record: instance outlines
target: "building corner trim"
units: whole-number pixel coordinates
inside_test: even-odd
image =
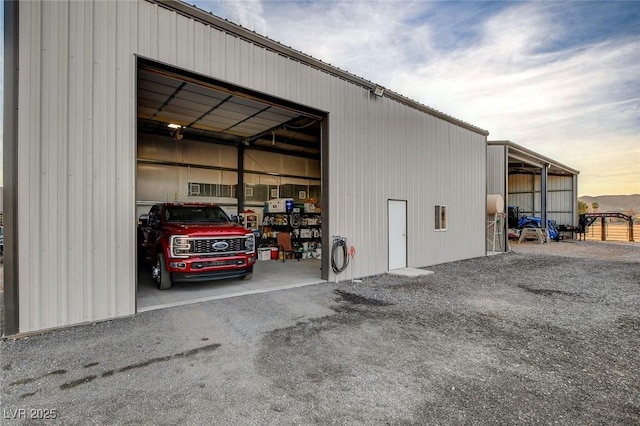
[[[17,207],[18,173],[17,151],[18,137],[18,109],[19,45],[19,2],[11,0],[5,2],[4,27],[5,48],[4,65],[4,87],[3,154],[3,193],[4,251],[3,255],[4,271],[4,319],[2,335],[16,335],[19,331],[19,303],[18,268]]]

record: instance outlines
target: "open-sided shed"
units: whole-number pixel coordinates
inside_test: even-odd
[[[515,206],[519,207],[520,214],[540,217],[545,224],[549,220],[554,220],[560,225],[576,226],[578,222],[578,171],[559,162],[509,141],[487,141],[487,188],[488,194],[501,194],[505,202],[505,206]]]

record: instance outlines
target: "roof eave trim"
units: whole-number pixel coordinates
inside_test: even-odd
[[[495,141],[487,141],[487,145],[492,146],[506,146],[511,149],[514,149],[533,157],[539,160],[539,161],[547,163],[570,173],[577,175],[580,173],[579,171],[540,154],[508,140],[497,140]]]

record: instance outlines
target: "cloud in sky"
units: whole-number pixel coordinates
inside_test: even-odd
[[[456,2],[394,1],[235,1],[197,1],[197,6],[345,70],[375,82],[403,95],[488,130],[490,140],[507,139],[580,170],[579,191],[581,195],[640,193],[640,2]]]

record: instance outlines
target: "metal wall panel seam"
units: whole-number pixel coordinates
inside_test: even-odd
[[[100,199],[101,222],[105,226],[95,231],[107,243],[101,250],[104,255],[93,260],[99,261],[103,260],[102,270],[103,274],[99,279],[102,286],[106,304],[102,308],[101,317],[113,316],[116,295],[114,287],[115,275],[115,268],[110,265],[116,265],[116,236],[114,235],[117,231],[114,212],[116,201],[114,184],[115,180],[115,150],[114,131],[120,123],[117,121],[115,112],[116,106],[115,94],[116,90],[116,73],[115,58],[117,49],[115,43],[117,35],[115,26],[117,22],[117,18],[115,10],[118,4],[114,2],[106,5],[106,13],[100,14],[99,19],[104,20],[102,24],[106,31],[97,34],[101,40],[101,50],[104,50],[103,71],[105,76],[103,97],[103,113],[99,118],[101,151],[104,155],[97,159],[100,163],[103,171],[101,183],[104,194]],[[93,303],[100,304],[99,300],[95,299]]]
[[[193,35],[193,40],[191,45],[193,61],[192,69],[196,72],[203,73],[204,54],[199,55],[195,52],[205,52],[203,43],[204,39],[203,34],[207,27],[200,25],[194,25],[192,29]]]
[[[136,101],[136,64],[135,57],[130,49],[138,43],[134,23],[138,21],[137,12],[137,6],[133,3],[118,4],[126,24],[116,31],[117,35],[125,34],[125,37],[119,37],[119,44],[118,67],[120,71],[119,88],[119,97],[120,101],[116,101],[116,105],[124,105],[124,108],[116,108],[122,115],[120,128],[120,136],[117,140],[120,149],[116,151],[116,173],[118,185],[117,195],[118,205],[117,222],[123,228],[117,240],[118,245],[115,256],[123,258],[116,260],[117,264],[123,264],[127,267],[118,268],[114,285],[116,289],[116,315],[120,316],[134,313],[136,296],[135,287],[130,284],[136,281],[135,264],[127,261],[135,258],[135,248],[126,241],[135,241],[136,237],[135,192],[135,163]],[[130,42],[136,40],[135,44]]]
[[[40,154],[38,146],[41,135],[41,83],[42,17],[41,4],[36,2],[22,2],[20,6],[20,51],[37,51],[38,55],[19,55],[19,96],[18,105],[25,105],[18,110],[18,182],[24,182],[17,195],[18,201],[18,217],[27,219],[17,223],[20,239],[18,259],[19,280],[21,284],[19,298],[19,317],[20,332],[31,329],[39,323],[40,312],[35,312],[40,305],[39,285],[40,269],[39,257],[38,248],[32,242],[38,240],[34,237],[40,234],[39,200],[41,189],[39,185],[41,165]]]
[[[113,123],[112,118],[109,113],[111,102],[110,96],[113,89],[112,78],[108,71],[112,70],[110,63],[110,42],[112,34],[110,28],[111,17],[110,12],[111,6],[107,3],[96,3],[94,10],[94,82],[93,91],[94,119],[92,123],[92,161],[94,174],[92,179],[94,183],[92,208],[94,215],[91,230],[94,240],[91,260],[93,273],[92,282],[94,286],[91,303],[93,311],[92,317],[99,318],[107,316],[112,306],[109,289],[107,285],[109,271],[112,260],[110,256],[113,240],[106,230],[111,230],[108,214],[106,209],[110,193],[109,184],[109,168],[108,163],[109,149],[107,135],[110,130],[106,123]]]
[[[83,103],[84,74],[78,65],[84,62],[83,47],[86,39],[83,30],[85,3],[75,2],[70,4],[69,15],[69,72],[68,76],[69,86],[69,114],[69,142],[68,155],[69,159],[68,182],[69,204],[76,207],[69,210],[66,224],[69,241],[68,255],[65,262],[69,272],[66,297],[68,302],[66,310],[67,318],[67,323],[76,322],[82,318],[82,313],[78,313],[78,306],[82,306],[83,288],[78,288],[77,283],[82,282],[81,276],[83,268],[82,232],[83,220],[83,196],[85,192],[82,189],[83,176],[82,171],[83,160],[81,147],[73,146],[79,140],[83,140],[82,131],[85,122]]]
[[[163,8],[158,8],[157,12],[158,20],[157,30],[158,50],[158,59],[163,62],[173,64],[177,64],[177,44],[176,23],[178,16]]]
[[[70,142],[69,131],[72,119],[70,115],[70,41],[70,4],[65,4],[61,9],[57,35],[62,53],[58,55],[58,67],[61,71],[58,73],[57,102],[58,113],[57,120],[60,127],[58,135],[59,139],[56,163],[52,167],[58,169],[56,180],[58,184],[55,193],[60,203],[58,209],[59,223],[66,225],[57,229],[52,248],[55,252],[56,266],[58,270],[58,281],[60,288],[55,290],[57,303],[53,313],[56,317],[56,327],[68,323],[69,297],[69,266],[66,260],[69,256],[70,227],[68,223],[69,211],[70,178],[69,173]],[[60,246],[65,247],[65,250],[60,250]]]
[[[106,170],[104,183],[107,188],[107,198],[103,200],[107,227],[101,231],[109,240],[109,247],[106,251],[108,265],[118,265],[118,242],[122,237],[117,215],[119,199],[117,188],[117,166],[118,162],[117,151],[118,146],[117,137],[122,125],[128,126],[119,120],[120,111],[125,110],[118,103],[118,64],[117,60],[118,52],[118,14],[119,2],[112,2],[109,8],[109,21],[107,22],[108,36],[106,40],[108,56],[107,61],[107,69],[111,71],[108,79],[106,119],[103,124],[105,129],[104,138],[106,145],[107,155],[105,163]],[[107,270],[104,282],[109,303],[105,312],[105,317],[115,317],[117,310],[117,279],[118,269],[111,266]]]
[[[58,31],[60,9],[64,6],[46,2],[42,4],[43,21],[41,32],[42,37],[41,90],[41,119],[42,131],[38,148],[41,154],[40,169],[40,175],[38,185],[40,189],[37,207],[38,211],[44,211],[46,205],[50,215],[39,215],[40,227],[40,243],[38,249],[38,255],[34,260],[40,262],[40,274],[37,279],[37,286],[39,294],[39,302],[37,308],[41,316],[38,327],[48,323],[56,324],[57,298],[56,292],[60,285],[57,265],[59,252],[53,248],[53,243],[58,237],[57,227],[48,226],[48,222],[59,224],[60,220],[58,203],[62,204],[57,195],[60,185],[56,160],[61,141],[59,133],[60,121],[58,114],[59,81],[62,71],[59,66],[60,37]]]
[[[82,312],[82,318],[93,318],[93,308],[92,297],[95,284],[93,278],[93,246],[95,238],[91,231],[94,218],[93,203],[93,192],[95,187],[93,180],[94,171],[93,160],[93,147],[94,97],[93,89],[95,85],[94,59],[95,51],[95,6],[93,2],[84,2],[85,8],[85,19],[86,25],[84,29],[85,46],[83,66],[83,70],[85,81],[85,87],[83,93],[83,110],[85,116],[82,127],[83,137],[80,149],[83,157],[82,177],[84,189],[83,194],[87,194],[83,201],[82,237],[83,257],[82,256],[83,279],[82,284],[77,283],[83,287],[82,297],[84,302],[81,306]]]

